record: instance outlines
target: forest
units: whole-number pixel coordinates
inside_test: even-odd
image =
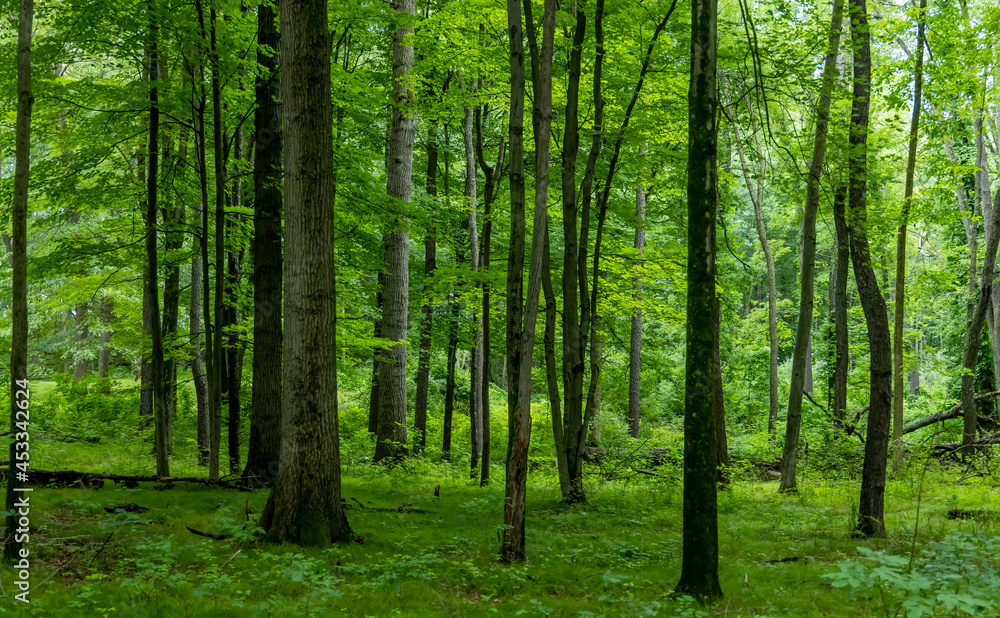
[[[978,0],[542,0],[144,0],[7,0],[0,25],[0,346],[9,419],[0,429],[8,441],[0,614],[20,616],[906,616],[1000,616],[1000,481],[993,457],[1000,440],[1000,266],[1000,4]]]

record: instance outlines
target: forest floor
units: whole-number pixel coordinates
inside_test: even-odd
[[[642,474],[608,482],[596,474],[588,476],[586,504],[560,504],[557,476],[546,466],[529,474],[526,565],[513,567],[497,564],[503,501],[502,466],[492,466],[493,483],[485,489],[469,479],[467,464],[414,460],[391,469],[369,466],[360,457],[345,457],[343,488],[350,525],[361,541],[320,550],[262,544],[254,536],[254,524],[269,491],[244,492],[181,482],[163,490],[148,482],[131,489],[108,482],[101,489],[39,488],[31,494],[31,592],[28,606],[13,600],[14,571],[0,569],[0,614],[50,616],[485,616],[863,616],[1000,615],[1000,540],[996,540],[1000,502],[996,475],[968,476],[962,468],[916,458],[888,481],[885,516],[887,539],[852,539],[859,488],[857,480],[804,478],[793,496],[777,493],[777,483],[739,472],[719,496],[721,600],[707,607],[670,594],[679,577],[682,527],[680,469],[660,466],[660,478]],[[94,443],[57,440],[52,428],[32,436],[32,469],[126,473],[149,472],[149,443],[127,431]],[[207,476],[194,464],[192,436],[177,431],[175,476]],[[114,510],[128,503],[147,508],[143,513]],[[187,529],[232,537],[219,541],[194,534]]]

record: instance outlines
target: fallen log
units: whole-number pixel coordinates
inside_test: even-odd
[[[249,491],[242,483],[242,479],[226,480],[222,479],[216,480],[194,477],[165,477],[134,475],[123,475],[83,472],[70,470],[60,471],[51,471],[32,469],[27,472],[27,485],[33,486],[70,487],[99,489],[107,479],[133,489],[140,482],[146,482],[165,483],[164,487],[171,487],[173,483],[179,482],[196,483],[224,488]],[[6,480],[6,470],[1,470],[0,479]]]
[[[980,437],[969,445],[973,447],[995,445],[1000,444],[1000,431]],[[931,445],[934,450],[942,451],[941,455],[957,451],[963,447],[962,443],[936,443]]]
[[[957,418],[963,416],[963,411],[960,403],[947,410],[941,411],[903,425],[902,431],[904,435],[912,432],[932,424],[946,420]],[[979,423],[985,426],[997,427],[998,423],[994,420],[977,414]],[[1000,395],[1000,391],[980,394],[974,396],[974,400],[978,401]]]

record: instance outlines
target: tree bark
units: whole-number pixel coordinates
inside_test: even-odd
[[[801,265],[801,286],[799,315],[792,364],[792,372],[779,489],[783,491],[795,490],[796,484],[796,470],[802,403],[807,364],[811,365],[809,353],[814,301],[813,297],[814,285],[816,238],[816,217],[820,194],[820,180],[826,147],[826,142],[832,91],[836,80],[836,61],[840,42],[843,0],[833,0],[830,32],[820,91],[812,156],[807,181],[807,192],[803,218],[803,235]]]
[[[407,441],[407,408],[406,345],[408,316],[408,278],[409,236],[401,217],[400,203],[409,203],[411,195],[411,182],[415,129],[414,98],[410,88],[410,74],[414,61],[412,38],[413,26],[403,25],[395,30],[393,48],[393,109],[387,155],[387,190],[390,212],[395,213],[400,228],[384,233],[385,260],[387,271],[385,280],[382,336],[392,341],[394,346],[384,352],[379,368],[379,414],[373,463],[405,454]],[[415,0],[394,0],[393,6],[408,24],[415,12]]]
[[[455,377],[458,341],[459,302],[457,297],[453,295],[451,301],[451,312],[449,328],[449,340],[447,354],[447,370],[443,427],[442,458],[449,461],[451,455],[451,443],[456,381]]]
[[[641,415],[641,373],[642,323],[642,307],[637,307],[631,316],[630,325],[629,384],[629,433],[631,437],[638,438],[640,429]],[[636,190],[636,221],[633,247],[641,258],[633,260],[633,267],[638,271],[642,266],[643,262],[641,257],[644,253],[645,241],[646,195],[644,186],[640,183]],[[633,287],[635,298],[639,301],[642,287],[642,279],[637,273],[633,280]]]
[[[352,536],[341,501],[341,484],[337,392],[335,230],[330,59],[330,39],[326,0],[282,0],[279,5],[282,67],[281,93],[284,139],[285,221],[285,247],[282,429],[279,474],[259,522],[273,541],[318,547],[350,540]]]
[[[849,336],[847,318],[847,295],[848,273],[850,258],[850,240],[847,231],[845,212],[845,202],[847,195],[847,187],[838,187],[834,197],[833,210],[835,226],[836,262],[834,277],[833,308],[833,321],[835,341],[834,346],[835,351],[834,368],[830,378],[832,397],[831,409],[835,419],[843,421],[846,417],[849,350]]]
[[[255,93],[257,107],[254,113],[256,136],[254,148],[254,233],[251,249],[254,268],[254,315],[251,408],[247,463],[242,475],[246,482],[256,485],[273,483],[278,471],[281,439],[282,403],[282,368],[283,338],[281,309],[282,305],[282,271],[283,267],[281,225],[283,198],[280,184],[282,149],[278,70],[278,52],[280,40],[274,7],[262,4],[258,9],[258,43],[257,62],[263,69],[256,82]]]
[[[853,67],[854,81],[850,133],[850,151],[849,230],[854,271],[868,331],[870,358],[870,384],[869,409],[857,532],[864,536],[883,536],[885,532],[883,516],[885,481],[890,431],[892,374],[890,336],[886,304],[880,290],[872,264],[867,235],[866,191],[867,187],[867,137],[869,122],[871,74],[870,41],[865,0],[850,0],[851,29],[854,52]]]
[[[905,181],[904,200],[899,228],[897,233],[893,346],[893,441],[895,445],[893,457],[894,469],[900,469],[903,463],[903,451],[900,443],[903,433],[903,411],[904,397],[903,374],[903,346],[905,315],[906,237],[913,192],[923,80],[924,34],[924,20],[923,13],[926,9],[926,0],[920,0],[920,13],[917,20],[918,29],[914,73],[914,98],[909,137],[909,147]]]
[[[198,452],[198,466],[208,466],[210,447],[209,393],[208,380],[203,364],[204,352],[202,344],[201,288],[203,284],[202,279],[202,260],[197,254],[198,247],[196,238],[195,254],[192,258],[191,273],[191,304],[189,310],[189,323],[191,340],[194,347],[191,360],[191,365],[196,397],[197,413],[197,429],[196,436]],[[196,211],[203,207],[196,204]]]
[[[675,591],[710,601],[722,596],[718,573],[717,473],[716,428],[717,400],[715,396],[717,369],[714,359],[718,329],[716,289],[716,219],[718,208],[716,59],[717,55],[717,0],[692,0],[690,74],[688,98],[688,143],[687,176],[688,228],[684,443],[682,563],[680,579]]]
[[[413,452],[418,455],[426,448],[426,432],[431,350],[431,335],[433,323],[433,312],[429,290],[433,274],[436,269],[436,228],[430,225],[425,232],[424,247],[424,287],[416,385],[416,394],[414,414],[414,439]],[[437,170],[438,162],[437,125],[432,122],[429,128],[426,147],[427,151],[426,192],[431,197],[437,197]]]
[[[507,563],[525,561],[525,523],[527,459],[531,427],[530,403],[532,363],[537,315],[542,281],[543,249],[547,223],[548,170],[552,113],[552,65],[555,25],[555,0],[545,0],[542,21],[542,41],[540,54],[532,54],[534,91],[533,124],[536,128],[535,191],[531,253],[528,271],[528,294],[522,303],[525,223],[524,200],[523,146],[524,60],[520,6],[516,0],[508,0],[508,30],[510,46],[511,89],[510,135],[511,151],[510,185],[511,189],[511,245],[508,264],[507,299],[508,361],[509,365],[507,470],[505,481],[504,528],[500,551],[500,561]],[[535,37],[530,1],[523,2],[529,40]]]
[[[377,433],[380,404],[380,395],[381,391],[379,384],[381,349],[375,347],[372,354],[372,376],[369,400],[368,433],[373,436]],[[385,272],[380,267],[376,280],[376,316],[373,322],[373,335],[382,337],[382,318],[384,307],[384,298]]]
[[[18,412],[22,412],[19,400],[28,405],[30,393],[27,371],[28,328],[27,277],[27,213],[30,172],[30,145],[31,109],[34,101],[31,80],[31,45],[34,11],[33,0],[19,0],[17,55],[17,106],[15,124],[15,152],[14,193],[12,203],[11,263],[12,267],[12,330],[10,376],[10,428],[18,428]],[[18,441],[13,440],[9,442],[6,499],[6,532],[4,540],[4,561],[11,565],[21,559],[23,537],[15,532],[18,526],[17,502],[24,494],[20,490],[26,487],[26,482],[17,480],[16,454]]]
[[[82,303],[77,306],[75,311],[76,331],[75,341],[77,345],[76,355],[77,359],[74,368],[74,381],[81,381],[86,377],[88,368],[87,358],[84,351],[89,335],[89,326],[87,321],[88,307],[88,303]]]
[[[159,27],[155,17],[153,0],[147,4],[150,19],[149,114],[147,193],[145,225],[145,234],[147,269],[146,281],[150,312],[150,329],[152,344],[150,363],[151,367],[154,410],[155,446],[157,477],[169,477],[166,395],[164,385],[164,353],[160,320],[157,251],[157,214],[159,146],[159,129],[158,74],[159,70],[158,33]]]
[[[483,441],[482,431],[483,415],[483,316],[478,313],[473,305],[474,340],[470,371],[470,456],[471,478],[477,478],[479,459],[482,453]],[[464,110],[465,180],[465,195],[469,212],[467,223],[469,238],[471,272],[478,273],[480,257],[477,223],[477,176],[475,152],[473,137],[473,108],[467,105]],[[482,288],[481,283],[475,286]]]

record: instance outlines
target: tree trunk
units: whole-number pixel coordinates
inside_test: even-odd
[[[447,370],[443,428],[442,458],[449,461],[451,455],[451,444],[456,380],[455,376],[458,341],[459,303],[456,296],[452,294],[447,357]]]
[[[159,144],[159,128],[158,77],[159,66],[158,43],[158,25],[155,19],[153,4],[150,0],[148,7],[150,23],[150,56],[149,75],[150,79],[149,100],[150,105],[148,147],[147,198],[145,224],[147,272],[146,281],[150,312],[150,329],[152,344],[150,364],[152,376],[151,384],[154,406],[155,446],[157,477],[169,477],[168,443],[167,438],[168,424],[164,382],[164,353],[161,328],[158,293],[157,238],[156,227],[157,215]]]
[[[923,76],[924,36],[924,20],[923,13],[926,8],[926,0],[920,0],[920,13],[917,20],[918,28],[914,74],[914,98],[909,137],[909,148],[906,172],[903,209],[897,235],[893,351],[893,442],[895,446],[893,460],[895,469],[900,469],[903,462],[903,452],[900,442],[902,437],[904,392],[903,381],[903,347],[905,312],[906,238],[908,221],[912,198],[916,160]]]
[[[537,314],[541,288],[544,239],[547,229],[546,217],[549,178],[548,173],[552,111],[552,65],[555,25],[555,0],[544,0],[541,53],[532,55],[534,92],[533,121],[536,146],[535,175],[535,201],[527,297],[522,303],[525,227],[523,145],[524,63],[521,17],[521,9],[516,0],[507,0],[511,79],[510,141],[511,147],[510,183],[511,195],[511,239],[508,266],[507,291],[508,314],[507,319],[509,379],[508,402],[508,443],[504,511],[504,529],[500,551],[501,562],[525,562],[525,522],[527,463],[531,426],[530,406],[532,362]],[[529,41],[534,41],[535,34],[530,2],[525,1],[524,6]]]
[[[226,267],[225,294],[226,300],[225,315],[226,331],[225,335],[226,373],[228,397],[227,439],[229,466],[230,474],[240,474],[242,466],[240,455],[240,433],[242,368],[245,349],[239,338],[239,326],[241,319],[236,300],[236,291],[240,276],[242,251],[226,251]],[[234,166],[233,183],[227,199],[230,207],[237,210],[229,215],[226,222],[227,235],[234,234],[241,218],[237,211],[242,207],[242,178],[239,174],[238,163],[243,159],[243,138],[242,131],[238,129],[233,139]]]
[[[543,291],[546,304],[543,343],[546,368],[546,383],[553,429],[553,433],[561,495],[568,496],[571,490],[565,437],[563,431],[563,421],[560,404],[559,381],[555,350],[555,334],[557,315],[557,302],[551,281],[549,236],[547,232],[543,258]]]
[[[405,454],[407,439],[407,403],[406,346],[408,315],[408,272],[409,238],[404,222],[395,223],[403,228],[384,233],[385,262],[387,270],[385,281],[382,336],[394,342],[393,347],[385,351],[379,366],[379,414],[373,463]],[[387,192],[390,202],[390,212],[400,214],[398,202],[410,202],[413,149],[416,124],[414,112],[414,98],[410,88],[410,73],[414,62],[412,27],[399,27],[395,30],[393,49],[393,109],[387,155]],[[408,22],[415,11],[415,0],[395,0],[394,7]]]
[[[474,339],[470,371],[470,456],[471,478],[477,479],[479,460],[482,453],[483,443],[482,429],[483,417],[483,315],[476,315],[476,309],[473,305]],[[480,256],[477,223],[477,175],[475,153],[473,138],[473,107],[466,106],[464,112],[465,178],[465,195],[469,212],[467,224],[469,237],[471,271],[478,272]]]
[[[284,159],[285,199],[285,274],[281,450],[278,477],[258,523],[273,541],[320,547],[335,542],[349,541],[352,536],[342,505],[337,396],[336,297],[332,122],[330,62],[330,40],[326,0],[282,0],[279,5],[282,67],[281,93],[285,154]]]
[[[837,54],[840,42],[843,0],[834,0],[831,19],[831,25],[818,105],[812,157],[807,182],[807,193],[803,217],[803,232],[802,253],[800,261],[801,285],[799,315],[793,354],[792,371],[779,490],[786,491],[794,490],[796,486],[796,466],[803,394],[807,364],[811,365],[811,359],[809,355],[814,301],[813,297],[816,241],[816,216],[820,194],[820,180],[826,148],[826,142],[832,91],[835,83]]]
[[[105,299],[101,301],[102,331],[100,337],[101,345],[98,358],[98,374],[99,378],[106,379],[110,378],[110,369],[111,353],[110,344],[112,332],[111,327],[114,317],[113,306],[112,301]],[[109,395],[111,391],[109,382],[102,387],[103,394]]]
[[[209,394],[208,379],[203,364],[204,351],[202,344],[201,288],[203,284],[202,279],[202,260],[196,253],[192,258],[191,273],[191,302],[189,310],[189,324],[191,341],[194,347],[191,360],[191,365],[196,397],[197,413],[197,433],[198,465],[207,467],[209,460],[210,442]],[[201,205],[196,205],[196,211],[200,212]],[[195,252],[198,249],[196,240]]]
[[[881,294],[872,264],[867,235],[866,193],[867,177],[867,138],[869,119],[871,64],[869,34],[865,0],[850,0],[852,44],[855,51],[853,65],[854,82],[850,134],[850,153],[849,230],[854,271],[868,331],[870,358],[870,387],[868,420],[857,532],[864,536],[882,536],[885,532],[883,516],[885,481],[890,431],[892,374],[890,336],[886,304]]]
[[[847,408],[847,394],[849,350],[849,337],[847,317],[847,290],[850,253],[850,240],[847,231],[845,213],[846,187],[838,187],[834,197],[833,210],[836,236],[836,268],[834,276],[833,311],[834,332],[836,340],[834,345],[835,349],[834,370],[830,379],[832,395],[832,413],[836,419],[844,421]]]
[[[12,330],[10,376],[10,428],[18,428],[18,412],[22,412],[19,400],[28,406],[30,392],[27,373],[28,327],[27,284],[27,213],[30,172],[30,123],[33,100],[31,77],[31,40],[33,32],[34,0],[19,0],[17,55],[17,105],[15,125],[15,152],[14,193],[12,203],[11,263],[12,267]],[[23,536],[14,532],[18,526],[17,502],[24,496],[25,483],[16,479],[18,442],[12,439],[9,443],[6,500],[6,532],[4,540],[4,559],[7,564],[13,564],[21,559]]]
[[[88,303],[82,303],[76,307],[75,315],[76,321],[76,331],[75,341],[77,345],[76,353],[77,359],[74,369],[74,381],[78,381],[82,380],[86,377],[88,368],[87,357],[84,351],[89,335],[89,326],[87,322],[88,307]]]
[[[640,387],[641,379],[642,311],[641,307],[637,307],[631,317],[630,332],[629,379],[629,433],[631,437],[638,438],[639,434],[641,417],[641,391]],[[637,222],[635,226],[634,246],[640,258],[644,252],[645,240],[645,217],[646,197],[645,188],[641,183],[636,189],[636,216]],[[633,285],[636,301],[640,300],[642,285],[641,277],[637,274],[633,279]],[[643,260],[635,259],[632,266],[638,271],[642,268]]]
[[[257,60],[263,72],[257,78],[255,92],[257,106],[254,118],[256,137],[254,148],[254,233],[251,249],[254,268],[254,308],[253,353],[250,429],[246,467],[242,475],[246,482],[257,485],[273,483],[279,467],[282,415],[282,270],[283,266],[281,224],[283,198],[280,184],[282,147],[277,51],[281,45],[274,8],[262,4],[258,9],[258,45],[264,49],[258,49]]]
[[[431,303],[431,296],[428,291],[436,265],[436,227],[427,227],[424,244],[424,289],[420,330],[420,338],[416,384],[416,394],[414,414],[414,454],[422,453],[426,446],[426,432],[431,350],[433,317],[433,311]],[[433,197],[437,197],[437,171],[438,161],[437,128],[433,122],[428,130],[427,147],[426,193]]]
[[[716,218],[718,209],[716,60],[717,54],[717,0],[693,0],[691,24],[692,28],[688,101],[689,109],[687,176],[688,228],[685,389],[682,562],[680,579],[675,591],[701,599],[712,600],[722,596],[718,573],[718,556],[716,419],[718,402],[715,393],[717,364],[706,359],[714,359],[717,346],[716,249]]]
[[[379,386],[380,362],[382,350],[375,348],[372,355],[372,376],[369,399],[368,432],[373,436],[377,433],[380,403],[380,396],[381,390]],[[384,306],[384,296],[385,272],[380,268],[377,275],[376,288],[376,316],[373,322],[373,335],[382,337],[382,318]]]

